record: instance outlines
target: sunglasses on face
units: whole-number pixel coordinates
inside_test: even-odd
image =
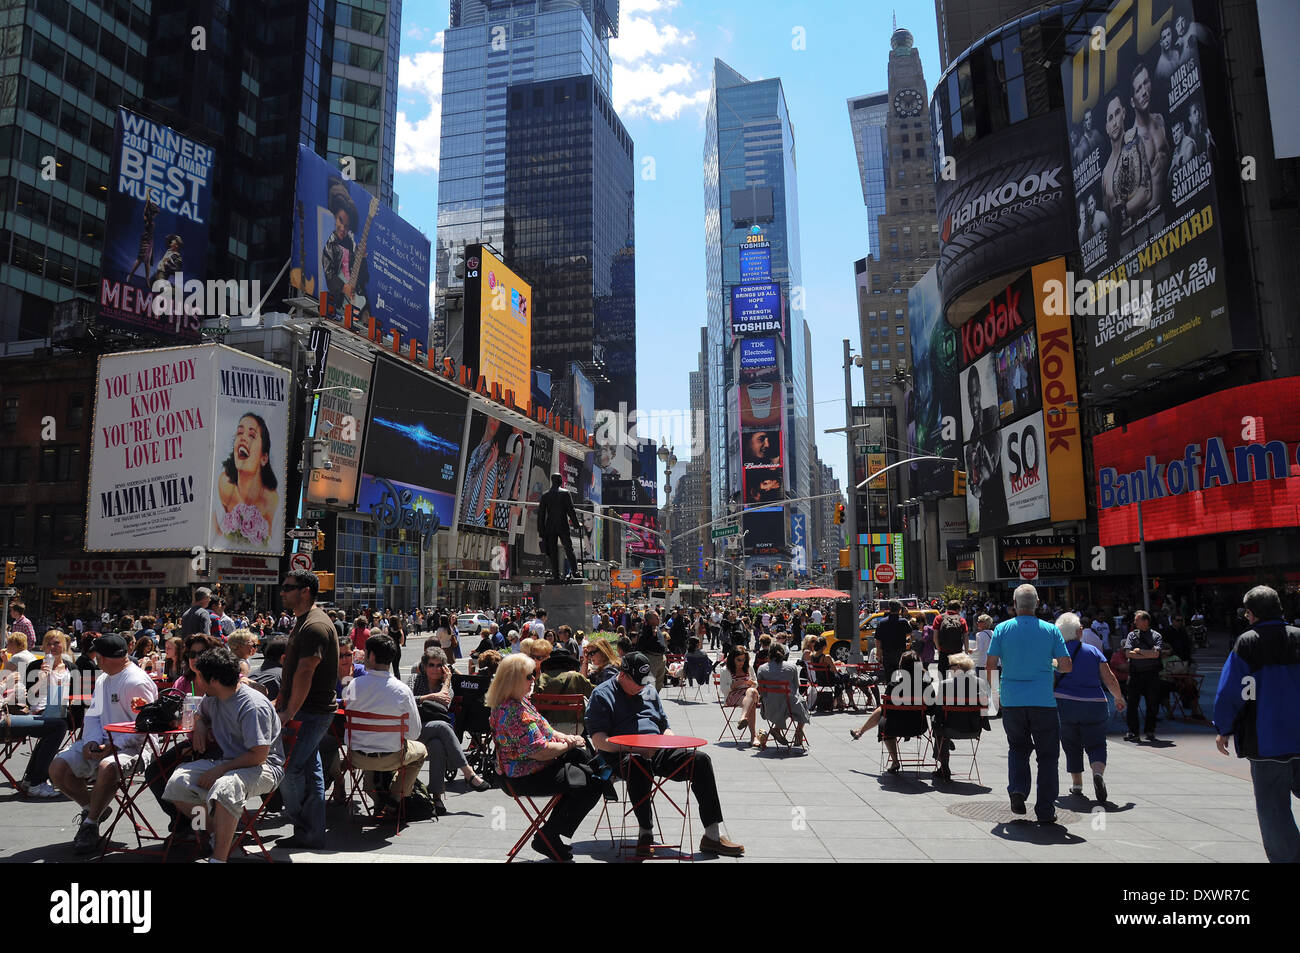
[[[305,587],[297,584],[285,584],[280,587],[282,592],[289,591],[296,591]]]

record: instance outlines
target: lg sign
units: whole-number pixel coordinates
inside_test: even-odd
[[[1300,406],[1300,378],[1289,378],[1232,388],[1099,435],[1094,441],[1100,541],[1104,547],[1137,541],[1136,502],[1142,501],[1145,539],[1156,540],[1300,525],[1300,423],[1293,409]]]

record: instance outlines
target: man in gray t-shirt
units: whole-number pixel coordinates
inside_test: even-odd
[[[284,754],[281,738],[280,720],[268,698],[240,682],[239,660],[224,646],[204,652],[196,661],[196,687],[204,696],[191,741],[198,754],[209,753],[214,745],[220,748],[220,754],[179,766],[167,783],[163,796],[192,816],[206,810],[207,821],[194,829],[212,831],[212,862],[225,863],[247,800],[275,791],[283,777]]]

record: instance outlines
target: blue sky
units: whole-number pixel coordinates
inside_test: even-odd
[[[620,37],[612,40],[614,105],[635,143],[638,343],[638,406],[645,411],[679,412],[681,417],[652,419],[648,434],[669,436],[682,459],[689,455],[688,374],[696,365],[700,327],[705,323],[704,275],[703,137],[713,58],[719,57],[749,79],[781,77],[795,133],[806,313],[812,332],[816,441],[822,456],[845,482],[844,437],[821,432],[843,424],[842,338],[858,346],[852,263],[867,253],[866,220],[846,104],[847,98],[885,88],[893,6],[880,0],[799,4],[767,0],[740,3],[699,0],[621,0]],[[402,216],[432,236],[435,230],[443,32],[449,23],[447,0],[405,3],[399,84],[396,187]],[[913,32],[931,88],[939,73],[934,7],[928,2],[899,7],[899,25]],[[861,400],[861,376],[856,377],[855,396]]]

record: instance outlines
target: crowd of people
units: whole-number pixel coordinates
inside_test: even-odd
[[[505,607],[491,613],[361,611],[352,617],[317,605],[318,580],[311,572],[294,571],[282,583],[283,613],[235,612],[201,586],[186,610],[45,629],[39,641],[21,603],[13,603],[3,671],[4,740],[31,737],[34,748],[18,787],[34,800],[67,796],[82,808],[72,847],[80,855],[97,851],[118,782],[141,762],[145,782],[170,820],[170,834],[213,863],[227,860],[246,800],[268,795],[294,828],[277,846],[315,851],[327,847],[326,793],[346,801],[345,771],[358,768],[376,817],[446,815],[446,784],[458,775],[466,791],[486,791],[495,779],[513,796],[562,795],[531,847],[553,860],[570,860],[576,827],[622,777],[636,806],[638,856],[653,856],[656,848],[648,795],[653,777],[681,778],[688,759],[691,789],[705,827],[701,852],[741,857],[745,849],[722,833],[723,811],[708,753],[669,747],[648,758],[610,740],[622,735],[673,735],[659,694],[670,684],[707,684],[718,675],[720,704],[736,711],[740,746],[766,747],[770,732],[794,725],[793,748],[806,748],[811,710],[839,710],[854,689],[864,690],[871,711],[854,740],[874,729],[890,755],[886,775],[900,771],[899,742],[927,734],[932,738],[936,782],[950,782],[953,741],[977,736],[1000,717],[1008,742],[1008,791],[1013,812],[1024,815],[1031,792],[1030,753],[1037,753],[1036,820],[1055,823],[1059,752],[1064,749],[1071,794],[1082,797],[1087,774],[1097,803],[1106,803],[1108,695],[1128,718],[1128,741],[1155,741],[1156,712],[1172,690],[1165,669],[1193,663],[1194,642],[1178,605],[1162,606],[1161,632],[1143,609],[1118,618],[1088,606],[1081,613],[1041,604],[1032,585],[1020,586],[1007,606],[989,599],[950,603],[936,616],[889,603],[873,631],[869,676],[835,668],[827,653],[833,609],[828,604],[680,607],[662,617],[655,608],[614,603],[596,607],[588,629],[549,624],[546,608]],[[1214,715],[1222,750],[1230,736],[1251,761],[1269,857],[1297,856],[1289,807],[1278,806],[1300,745],[1278,699],[1300,668],[1270,677],[1267,705],[1245,706],[1259,730],[1242,731],[1242,706],[1231,703],[1232,681],[1295,663],[1300,630],[1283,625],[1275,645],[1265,622],[1283,622],[1281,601],[1253,589],[1243,609],[1250,625],[1224,671]],[[107,731],[157,699],[161,687],[195,701],[195,727],[179,742],[151,756],[141,736]],[[541,701],[555,696],[580,699],[574,723],[563,721]],[[404,673],[401,650],[423,634],[420,654]],[[357,722],[346,711],[392,721],[392,725]],[[72,702],[89,683],[94,695],[83,709]],[[454,670],[464,658],[468,677]]]

